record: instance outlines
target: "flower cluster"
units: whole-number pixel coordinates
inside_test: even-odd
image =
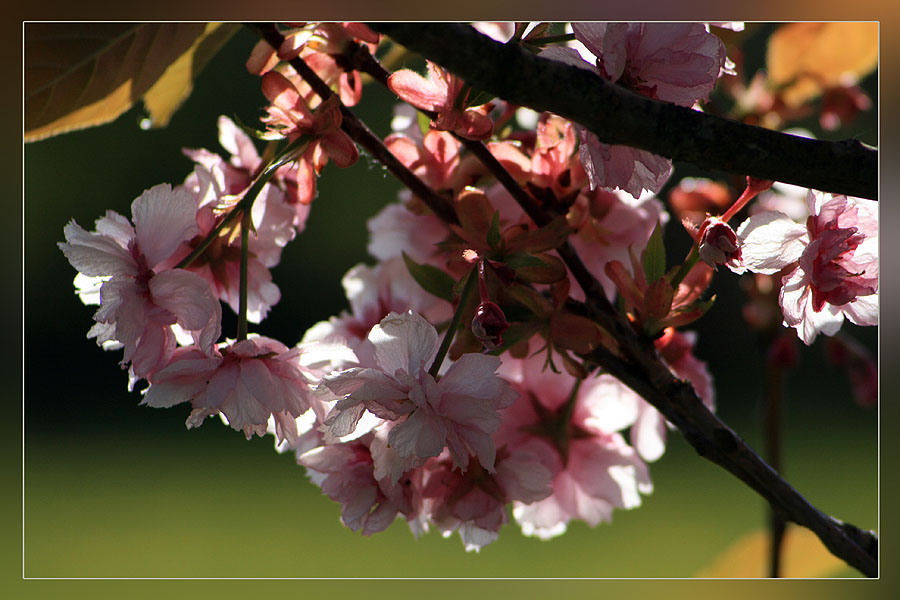
[[[596,372],[595,350],[617,353],[617,340],[584,314],[585,294],[563,260],[562,247],[574,253],[678,378],[691,382],[706,407],[714,408],[712,377],[693,352],[696,335],[674,330],[699,318],[710,304],[701,299],[714,273],[705,263],[667,271],[661,233],[670,216],[656,194],[672,174],[671,161],[626,147],[606,145],[578,124],[546,112],[525,128],[506,124],[518,108],[484,96],[432,62],[426,78],[406,69],[390,74],[386,86],[401,99],[427,112],[430,127],[409,127],[386,136],[384,147],[443,200],[454,218],[439,217],[426,200],[406,192],[369,220],[369,252],[378,262],[354,267],[342,278],[349,309],[311,327],[296,346],[246,332],[247,322],[259,323],[282,297],[270,274],[286,244],[303,232],[316,190],[316,179],[329,161],[342,168],[358,160],[358,148],[341,126],[345,107],[361,100],[361,75],[350,68],[349,53],[376,48],[380,37],[360,24],[311,23],[294,26],[280,49],[257,45],[248,63],[269,103],[258,136],[270,142],[261,156],[250,137],[225,116],[219,120],[220,141],[229,158],[201,149],[185,150],[196,166],[181,186],[158,185],[132,203],[132,221],[110,210],[90,233],[72,221],[59,248],[79,272],[75,282],[84,303],[99,304],[90,333],[104,349],[122,349],[131,384],[144,379],[143,404],[157,408],[189,403],[188,428],[216,415],[246,436],[274,434],[278,451],[293,453],[316,485],[342,507],[341,520],[351,530],[375,534],[402,516],[416,536],[434,527],[445,535],[458,532],[466,548],[476,550],[495,539],[510,513],[525,534],[546,538],[561,534],[573,519],[593,525],[611,520],[614,508],[636,508],[653,488],[647,464],[664,455],[667,420],[613,375]],[[782,275],[784,320],[809,344],[819,331],[832,335],[845,317],[858,324],[877,323],[877,214],[868,201],[810,192],[805,226],[775,211],[755,214],[735,232],[722,220],[708,219],[694,231],[700,259],[711,265]],[[575,37],[594,57],[589,64],[572,48],[554,47],[544,52],[653,99],[689,106],[706,99],[727,64],[724,44],[702,24],[573,24]],[[321,98],[288,62],[303,61],[337,93]],[[237,338],[221,340],[221,301],[238,313]],[[539,225],[522,209],[511,190],[520,190],[551,216]],[[483,140],[492,162],[465,151],[462,139]]]

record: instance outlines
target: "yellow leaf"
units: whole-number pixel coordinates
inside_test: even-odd
[[[191,93],[193,81],[208,62],[240,27],[236,24],[208,23],[204,31],[194,42],[189,49],[167,68],[165,72],[142,98],[149,113],[152,127],[162,127],[167,125],[174,113]]]
[[[785,86],[782,97],[789,107],[796,107],[820,95],[824,88],[835,86],[846,81],[855,82],[876,68],[878,60],[878,24],[874,22],[839,22],[835,23],[795,23],[783,25],[770,37],[767,52],[767,66],[769,81],[777,87]]]
[[[159,78],[170,64],[189,48],[204,29],[204,25],[196,23],[178,24],[165,23],[145,24],[97,23],[30,23],[25,26],[24,78],[25,88],[25,141],[33,141],[66,132],[109,122],[130,108]]]
[[[781,567],[781,578],[813,578],[826,577],[847,566],[845,562],[831,554],[814,533],[805,528],[788,525],[782,542]],[[697,577],[710,578],[764,578],[769,576],[768,570],[770,535],[769,531],[755,531],[739,539],[717,557],[713,563],[697,573]]]

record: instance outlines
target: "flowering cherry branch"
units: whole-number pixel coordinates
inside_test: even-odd
[[[726,222],[773,182],[748,176],[748,187],[734,203],[726,186],[709,198],[679,183],[668,199],[695,243],[682,265],[668,265],[662,230],[670,214],[657,196],[673,172],[671,160],[602,134],[595,121],[578,124],[555,113],[526,111],[429,59],[427,77],[407,68],[388,73],[374,56],[382,37],[361,23],[311,23],[250,26],[261,38],[246,61],[268,102],[259,132],[219,117],[219,140],[230,158],[198,148],[183,151],[196,164],[182,186],[156,185],[132,202],[132,219],[108,210],[91,232],[70,221],[59,247],[79,273],[74,282],[83,303],[99,305],[88,335],[106,350],[123,349],[130,387],[145,379],[142,404],[160,408],[190,402],[189,429],[216,415],[248,437],[273,434],[278,452],[291,451],[323,493],[342,504],[341,521],[368,536],[402,516],[416,536],[436,526],[445,536],[456,531],[468,551],[491,543],[511,517],[525,533],[547,539],[561,534],[575,518],[592,526],[611,519],[614,508],[636,508],[653,488],[648,464],[663,456],[668,428],[676,426],[698,453],[732,473],[767,500],[778,519],[807,526],[837,555],[867,575],[876,575],[877,536],[828,517],[812,506],[714,414],[715,388],[705,362],[694,354],[696,332],[675,330],[700,318],[714,301],[702,299],[717,267],[753,272],[760,318],[743,315],[754,329],[792,327],[807,346],[820,333],[832,337],[845,319],[859,325],[878,325],[877,202],[809,190],[797,211],[782,199],[761,196],[737,231]],[[356,265],[342,279],[350,309],[308,328],[295,348],[248,332],[247,323],[259,323],[281,297],[269,270],[279,262],[283,247],[304,230],[321,172],[328,163],[347,168],[359,159],[358,144],[408,188],[367,222],[375,266]],[[551,23],[476,25],[601,81],[685,110],[709,98],[721,75],[735,73],[723,42],[702,23],[573,23],[571,36],[558,37]],[[398,106],[391,133],[383,141],[352,113],[370,76],[421,112],[410,121],[410,106]],[[222,301],[238,314],[237,339],[220,341]],[[271,142],[261,158],[249,134]],[[576,38],[586,53],[551,43]],[[864,364],[850,369],[868,380]],[[703,200],[688,207],[684,194]]]
[[[776,512],[816,533],[830,550],[867,575],[876,576],[877,537],[873,534],[828,516],[814,507],[786,482],[733,431],[706,408],[690,384],[676,378],[660,357],[651,340],[641,337],[619,315],[608,301],[600,283],[585,265],[567,242],[556,249],[586,295],[585,305],[590,316],[616,339],[620,351],[619,355],[599,345],[589,356],[598,366],[602,366],[645,399],[678,428],[701,455],[731,472],[766,499]],[[342,104],[343,130],[380,160],[385,159],[385,165],[446,222],[458,222],[451,206],[448,214],[445,199],[432,191],[429,186],[397,161],[378,139]],[[553,219],[510,175],[481,142],[456,136],[504,186],[538,227],[547,224]],[[333,96],[333,92],[299,57],[288,61],[323,99]],[[385,74],[365,49],[357,48],[348,59],[381,82],[386,82]],[[274,26],[262,25],[253,28],[276,49],[281,47],[284,39]],[[412,50],[427,46],[432,37],[425,35],[423,45],[407,44]],[[738,160],[731,169],[743,164]],[[413,35],[419,41],[420,31]],[[400,34],[398,41],[406,39]]]
[[[535,55],[515,44],[500,44],[465,24],[374,23],[371,28],[389,36],[397,42],[448,69],[472,85],[513,103],[541,111],[546,110],[581,123],[606,143],[633,146],[664,156],[693,163],[699,167],[794,184],[809,188],[871,199],[878,198],[878,152],[853,139],[831,142],[807,139],[736,122],[639,95],[580,69]]]

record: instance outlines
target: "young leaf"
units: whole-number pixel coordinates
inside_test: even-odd
[[[62,133],[110,122],[127,110],[155,84],[170,65],[184,53],[204,31],[204,23],[161,23],[139,24],[103,23],[30,23],[25,26],[25,141],[34,141]]]
[[[404,252],[403,258],[410,273],[419,285],[428,292],[438,297],[448,301],[452,301],[455,282],[452,277],[440,269],[431,265],[417,263]]]
[[[652,234],[641,257],[642,266],[646,281],[649,283],[655,282],[665,275],[666,259],[662,236],[662,228],[660,223],[658,223]]]
[[[530,283],[554,283],[564,279],[567,273],[565,265],[560,259],[550,254],[533,255],[522,253],[517,253],[510,256],[514,264],[505,261],[507,265],[514,269],[518,278],[523,281]]]
[[[492,249],[496,249],[500,242],[499,219],[499,211],[495,211],[491,221],[490,227],[487,233],[487,243]]]
[[[423,136],[430,131],[430,121],[429,117],[422,113],[417,111],[416,114],[416,121],[419,128]]]

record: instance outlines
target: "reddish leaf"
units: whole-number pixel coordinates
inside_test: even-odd
[[[171,64],[187,51],[206,27],[203,23],[172,24],[70,23],[30,23],[25,26],[25,141],[34,141],[58,134],[109,122],[127,110],[153,86]]]

